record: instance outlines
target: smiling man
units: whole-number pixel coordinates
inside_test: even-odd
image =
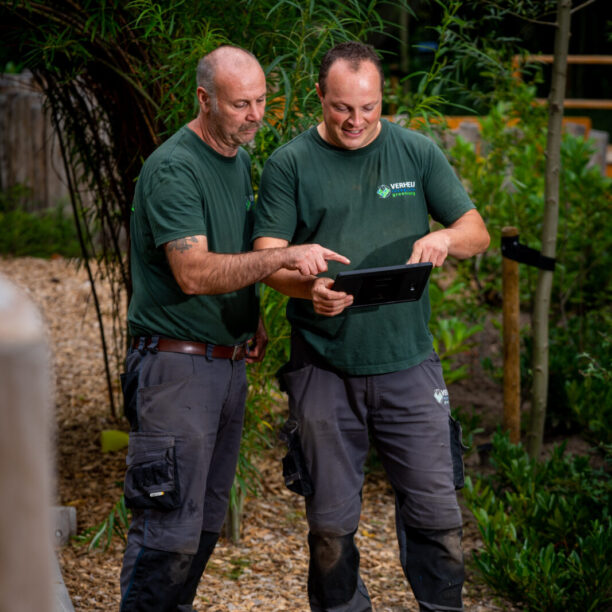
[[[332,289],[338,266],[331,263],[328,275],[300,276],[289,270],[278,270],[264,281],[291,297],[286,313],[292,326],[291,357],[281,377],[289,396],[289,415],[285,435],[292,436],[290,448],[301,451],[296,464],[305,466],[298,481],[294,469],[288,485],[305,495],[310,555],[308,594],[312,611],[361,612],[371,610],[369,595],[359,575],[359,554],[353,538],[359,523],[364,465],[372,439],[395,492],[397,531],[401,563],[422,611],[462,611],[463,558],[461,548],[461,517],[455,490],[463,484],[460,426],[451,418],[448,394],[428,329],[429,303],[427,294],[420,301],[349,310],[353,297]],[[255,216],[255,249],[269,249],[317,241],[349,257],[355,269],[428,261],[440,267],[448,256],[466,258],[486,250],[490,239],[482,220],[440,149],[424,136],[381,119],[383,76],[380,60],[372,48],[356,41],[336,45],[323,58],[316,87],[324,120],[276,151],[265,164]],[[446,227],[430,233],[430,217]]]
[[[263,359],[267,336],[258,318],[258,301],[253,284],[282,267],[308,277],[326,270],[328,258],[347,264],[349,260],[315,244],[249,253],[253,198],[249,156],[241,146],[253,139],[262,122],[266,99],[266,81],[262,68],[251,53],[232,46],[222,46],[199,60],[196,92],[199,105],[199,115],[175,133],[146,160],[137,183],[130,228],[133,292],[127,317],[132,340],[122,380],[126,414],[131,426],[124,497],[133,514],[121,575],[122,612],[189,612],[202,574],[217,541],[224,520],[238,456],[247,386],[245,362]]]

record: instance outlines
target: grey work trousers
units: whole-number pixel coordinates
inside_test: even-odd
[[[282,375],[289,397],[289,419],[296,428],[306,470],[312,482],[313,492],[304,498],[309,529],[310,562],[308,587],[311,610],[319,612],[360,612],[372,609],[367,591],[359,575],[359,555],[352,536],[357,531],[361,509],[361,494],[364,477],[363,468],[372,439],[396,495],[396,524],[402,566],[422,610],[462,610],[461,590],[464,579],[463,555],[461,548],[461,516],[455,489],[463,484],[460,429],[450,416],[450,407],[439,358],[435,353],[418,365],[402,371],[370,376],[349,376],[322,365],[299,336],[293,336],[291,365]]]
[[[133,512],[121,574],[122,612],[169,612],[190,610],[198,582],[216,542],[224,521],[238,458],[247,386],[245,362],[176,353],[131,350],[126,359],[126,373],[123,377],[126,412],[131,425],[124,490],[126,502]]]

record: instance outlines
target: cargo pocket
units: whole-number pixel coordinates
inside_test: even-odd
[[[124,494],[126,506],[132,509],[152,509],[164,511],[172,510],[180,506],[180,494],[176,460],[175,437],[171,435],[160,433],[132,432],[130,435],[128,452],[126,460],[127,468],[124,486]]]
[[[469,448],[462,442],[462,429],[459,421],[449,417],[450,421],[450,443],[453,471],[453,476],[454,486],[456,490],[463,488],[465,481],[464,469],[463,454]]]
[[[133,431],[138,429],[137,414],[137,397],[139,374],[139,370],[132,370],[132,371],[121,373],[120,376],[122,390],[124,403],[124,413]]]

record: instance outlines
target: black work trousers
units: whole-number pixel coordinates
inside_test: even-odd
[[[318,612],[360,612],[372,609],[367,591],[359,575],[359,554],[353,540],[360,518],[363,470],[372,438],[396,496],[396,524],[402,566],[422,610],[458,611],[463,609],[461,594],[464,572],[461,538],[462,521],[455,490],[463,481],[460,427],[451,417],[448,396],[439,359],[435,353],[418,365],[402,371],[370,376],[350,376],[323,366],[313,355],[300,337],[292,338],[292,360],[282,377],[288,392],[291,427],[297,430],[304,463],[314,489],[305,499],[309,536],[310,558],[308,590],[311,609]]]
[[[126,504],[132,508],[132,517],[121,575],[122,612],[191,612],[198,583],[215,545],[225,518],[238,457],[247,387],[245,362],[178,353],[131,350],[126,361],[126,372],[122,377],[127,415],[132,427],[126,461],[127,465],[124,489]]]

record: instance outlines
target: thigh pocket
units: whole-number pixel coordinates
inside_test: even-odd
[[[462,441],[462,429],[459,421],[449,417],[450,421],[450,444],[453,469],[453,477],[455,489],[459,489],[463,488],[465,481],[464,469],[463,454],[468,448]]]
[[[126,506],[133,509],[171,510],[180,506],[180,496],[176,457],[175,436],[162,433],[132,432],[130,436],[128,454],[126,459],[127,467],[124,489],[124,494]]]

